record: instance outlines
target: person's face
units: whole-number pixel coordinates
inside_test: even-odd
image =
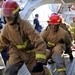
[[[56,32],[58,29],[59,25],[49,25],[50,29],[54,32]]]
[[[6,22],[10,25],[12,25],[17,15],[18,14],[14,14],[8,17],[5,17]]]
[[[38,16],[34,17],[37,19],[38,19]]]

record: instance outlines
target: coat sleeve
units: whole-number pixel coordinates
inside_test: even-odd
[[[37,62],[41,62],[44,63],[46,59],[46,44],[37,31],[33,28],[31,24],[27,21],[25,24],[27,24],[23,27],[24,29],[24,31],[28,36],[31,42],[31,44],[33,44],[35,48],[35,54]]]
[[[36,19],[34,19],[33,24],[36,24]]]
[[[71,40],[69,35],[66,31],[65,38],[66,47],[69,48],[72,46]]]
[[[0,52],[2,52],[3,48],[7,46],[9,46],[10,41],[6,38],[7,36],[7,35],[5,27],[2,29],[2,31],[0,35]]]

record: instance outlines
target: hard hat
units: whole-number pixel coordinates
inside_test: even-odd
[[[7,0],[9,1],[5,1],[2,6],[2,15],[6,17],[10,16],[18,12],[20,9],[19,5],[14,1],[12,0]]]
[[[47,20],[48,24],[55,25],[60,24],[60,17],[58,15],[54,14],[55,15],[51,15],[48,21]]]
[[[62,21],[62,18],[60,16],[60,21]]]
[[[75,16],[74,15],[73,20],[75,20]]]
[[[60,19],[60,22],[62,22],[63,18],[60,16],[59,15]]]
[[[53,13],[50,15],[57,15],[57,13]]]
[[[60,16],[60,20],[61,22],[63,18],[61,14],[58,14],[59,18]]]

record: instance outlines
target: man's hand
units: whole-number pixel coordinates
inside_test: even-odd
[[[43,63],[39,62],[38,61],[34,67],[33,66],[32,72],[42,72],[43,70]]]

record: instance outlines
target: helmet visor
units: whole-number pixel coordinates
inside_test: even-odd
[[[2,14],[4,17],[8,17],[12,15],[13,15],[13,13],[14,9],[12,8],[2,8]]]

